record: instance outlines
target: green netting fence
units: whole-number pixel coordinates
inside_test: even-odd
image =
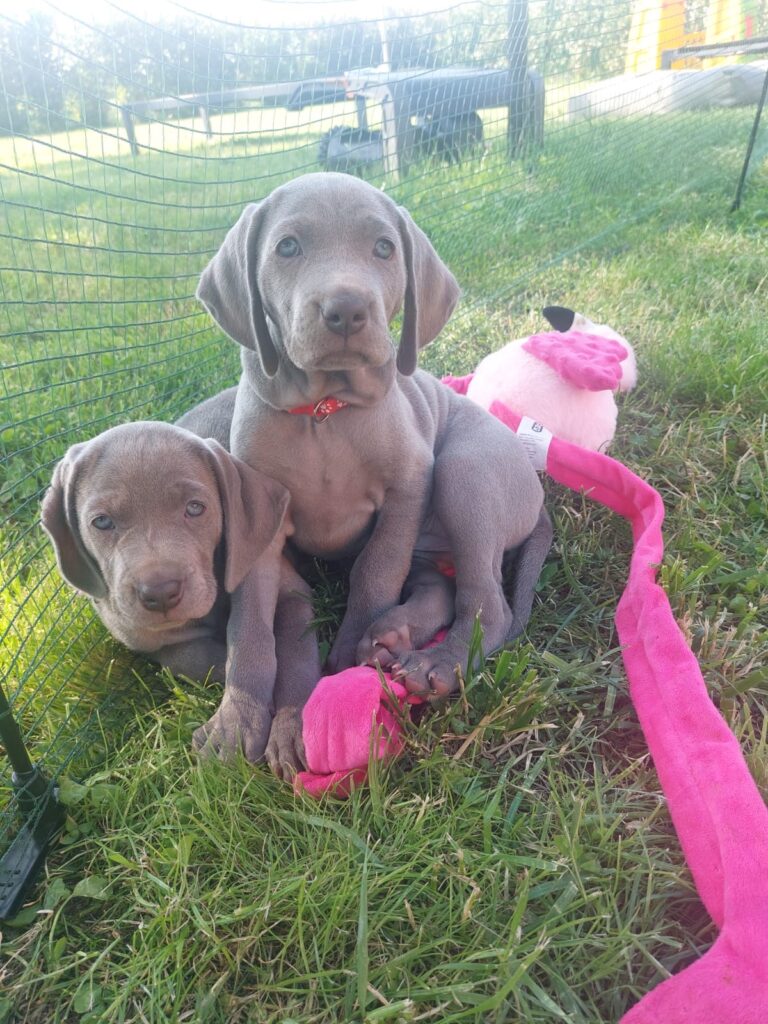
[[[278,26],[205,15],[179,4],[160,5],[153,21],[107,1],[95,8],[42,2],[35,10],[5,8],[0,15],[0,356],[2,363],[0,498],[2,685],[32,758],[52,781],[65,772],[83,776],[103,757],[114,724],[130,720],[132,702],[146,700],[151,670],[108,637],[87,602],[63,585],[39,525],[38,506],[54,465],[69,445],[129,418],[175,418],[198,400],[238,380],[238,354],[192,298],[199,273],[244,205],[296,175],[328,168],[361,175],[407,205],[464,287],[462,306],[431,355],[433,369],[467,372],[494,325],[510,332],[532,286],[579,252],[605,253],[632,244],[632,224],[655,217],[662,232],[691,194],[714,206],[729,201],[736,188],[766,71],[768,3],[664,5],[669,24],[657,20],[662,4],[621,0],[545,0],[421,5],[411,16],[365,16],[362,4],[340,22],[337,4],[271,5]],[[9,773],[3,772],[0,797],[0,848],[9,846],[27,811],[45,806],[40,794],[14,794]],[[736,9],[735,21],[714,35],[712,9]],[[766,132],[756,133],[753,166],[766,156]]]

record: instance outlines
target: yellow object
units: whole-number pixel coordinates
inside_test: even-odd
[[[664,50],[671,49],[684,45],[685,35],[685,0],[636,0],[633,9],[625,67],[625,72],[629,74],[637,74],[655,70],[661,67],[661,55]]]
[[[737,40],[751,34],[745,21],[743,0],[712,0],[707,11],[705,32],[685,33],[685,0],[634,0],[625,65],[625,73],[637,74],[660,69],[663,51],[687,45],[708,44]],[[702,66],[698,59],[690,59],[673,63],[673,67]],[[704,63],[706,67],[733,59],[733,57],[709,58]]]
[[[745,34],[744,16],[742,0],[717,0],[709,6],[706,22],[705,43],[710,44],[728,42],[743,38]],[[710,58],[703,62],[705,67],[726,63],[733,62],[733,57]]]

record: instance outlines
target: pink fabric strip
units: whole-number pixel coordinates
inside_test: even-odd
[[[656,582],[656,570],[663,557],[663,505],[659,493],[616,460],[552,438],[546,468],[552,478],[618,512],[632,524],[634,543],[628,582],[617,609],[616,622],[632,698],[686,858],[702,900],[721,934],[711,950],[687,969],[657,987],[623,1018],[623,1024],[768,1024],[768,810],[752,778],[737,741],[709,697],[698,664],[675,621],[666,593]],[[521,418],[497,402],[490,411],[514,430]]]
[[[735,739],[709,697],[699,667],[675,621],[666,595],[655,579],[663,554],[663,505],[659,493],[616,460],[553,438],[547,454],[547,471],[552,478],[617,512],[631,523],[634,542],[627,585],[617,608],[616,622],[632,698],[686,858],[702,900],[721,933],[709,952],[678,974],[658,985],[622,1018],[622,1024],[768,1024],[768,812]],[[365,779],[369,757],[395,756],[402,748],[401,726],[373,669],[361,668],[321,680],[304,712],[305,742],[310,769],[296,778],[296,790],[344,795]],[[498,402],[490,410],[514,431],[522,418]],[[445,380],[458,391],[465,391],[470,377]],[[394,699],[404,701],[404,688],[390,684]]]

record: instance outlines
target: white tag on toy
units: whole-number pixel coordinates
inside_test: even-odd
[[[534,468],[538,471],[545,471],[549,446],[553,436],[551,432],[540,423],[527,416],[522,416],[517,433]]]

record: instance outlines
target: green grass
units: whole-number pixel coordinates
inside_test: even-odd
[[[215,690],[163,681],[105,636],[86,604],[61,587],[35,524],[38,496],[66,445],[128,417],[172,416],[236,377],[238,359],[190,299],[197,273],[243,204],[312,164],[318,126],[303,125],[303,150],[246,132],[133,159],[108,146],[103,160],[65,160],[38,147],[15,154],[31,175],[0,175],[5,211],[0,265],[38,273],[4,272],[4,414],[2,627],[6,681],[36,756],[67,777],[68,826],[26,908],[3,932],[2,1022],[301,1022],[426,1021],[609,1024],[655,984],[705,951],[715,933],[694,891],[628,696],[612,621],[631,550],[628,528],[609,513],[548,483],[557,536],[525,639],[466,680],[465,698],[409,727],[406,756],[374,771],[370,787],[344,803],[299,800],[259,767],[194,763],[189,738],[219,699]],[[701,663],[710,692],[739,738],[759,786],[768,795],[768,679],[765,674],[767,335],[766,323],[768,175],[758,165],[741,213],[728,216],[751,112],[722,111],[664,119],[550,127],[545,152],[508,167],[496,126],[486,160],[454,168],[422,167],[396,190],[461,280],[465,302],[422,363],[435,372],[468,372],[486,351],[543,326],[539,311],[546,303],[567,303],[623,332],[637,347],[641,384],[622,403],[614,453],[659,489],[665,499],[667,556],[661,575],[676,615]],[[338,583],[325,581],[319,613],[327,633],[339,611]]]

